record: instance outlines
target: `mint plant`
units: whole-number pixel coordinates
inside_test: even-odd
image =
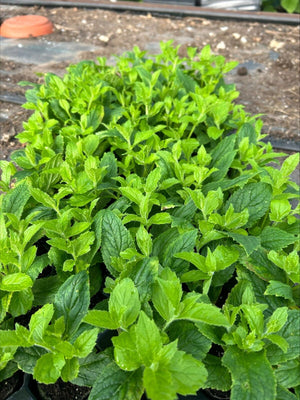
[[[300,188],[289,177],[300,161],[297,154],[288,156],[279,170],[269,164],[286,154],[273,152],[272,146],[263,142],[262,123],[258,116],[251,116],[235,101],[239,93],[224,81],[223,75],[237,65],[212,54],[208,45],[199,54],[195,48],[187,48],[187,57],[180,58],[171,42],[161,43],[161,55],[150,56],[136,47],[130,52],[118,57],[115,66],[107,66],[105,58],[71,65],[63,78],[45,73],[45,84],[34,85],[26,92],[27,102],[24,107],[33,111],[18,138],[26,147],[13,153],[11,162],[1,160],[0,265],[0,380],[6,379],[19,369],[33,375],[38,382],[49,384],[60,378],[64,381],[91,387],[90,399],[139,400],[145,394],[151,400],[172,399],[205,390],[231,391],[231,399],[296,399],[300,392],[299,369],[299,206],[295,207]],[[107,332],[112,340],[107,344],[103,339]]]

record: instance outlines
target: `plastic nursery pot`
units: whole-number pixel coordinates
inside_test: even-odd
[[[23,16],[18,16],[7,19],[4,21],[0,28],[0,36],[8,38],[13,38],[17,39],[35,37],[49,34],[53,32],[53,25],[46,17],[38,15],[25,15]]]
[[[172,5],[185,5],[194,6],[198,5],[198,1],[196,0],[143,0],[144,3],[158,3]]]
[[[34,396],[29,388],[29,383],[31,379],[31,376],[26,374],[24,374],[24,378],[22,387],[16,392],[6,399],[9,400],[37,400],[35,396]]]

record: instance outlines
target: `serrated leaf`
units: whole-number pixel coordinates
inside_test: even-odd
[[[192,230],[179,234],[176,229],[171,229],[166,231],[157,237],[154,242],[153,249],[153,256],[158,256],[161,263],[164,267],[168,267],[180,275],[184,272],[186,272],[183,267],[187,264],[184,260],[177,259],[173,256],[177,253],[186,251],[188,252],[193,250],[194,248],[197,236],[197,230]]]
[[[37,188],[30,187],[30,193],[35,200],[39,203],[40,203],[46,207],[51,208],[55,210],[57,209],[56,204],[52,197],[51,198],[48,194]]]
[[[37,343],[42,343],[44,334],[53,316],[54,312],[53,304],[46,304],[31,316],[31,318],[29,324],[30,333],[36,344]]]
[[[34,368],[39,358],[43,355],[47,353],[47,351],[43,348],[36,346],[32,346],[27,348],[23,347],[22,347],[18,349],[15,355],[15,359],[18,364],[19,368],[26,373],[31,374],[32,376]]]
[[[288,233],[276,227],[268,226],[267,226],[262,232],[260,236],[261,240],[261,245],[268,250],[275,250],[277,251],[282,249],[293,243],[297,240],[294,235]]]
[[[173,318],[174,315],[178,308],[182,295],[182,290],[180,281],[176,274],[169,269],[165,268],[155,282],[152,289],[152,301],[156,309],[165,320],[168,321]]]
[[[300,335],[299,326],[300,310],[288,310],[288,318],[286,323],[281,330],[276,334],[285,339],[288,345],[288,349],[285,352],[276,345],[272,344],[267,347],[267,356],[271,363],[273,365],[281,363],[298,357],[300,353]]]
[[[46,384],[50,384],[55,383],[60,376],[63,368],[65,364],[65,360],[63,354],[46,353],[40,357],[36,364],[33,374],[34,379],[42,383]]]
[[[241,234],[229,232],[226,232],[228,233],[224,233],[227,235],[244,247],[244,248],[246,252],[248,256],[260,246],[260,240],[258,237],[252,236],[246,236]]]
[[[196,394],[197,390],[204,386],[207,378],[207,372],[202,362],[192,357],[192,356],[181,351],[177,351],[171,362],[169,369],[172,375],[172,379],[177,392],[183,395],[192,394]]]
[[[76,351],[76,353],[77,357],[82,358],[87,357],[92,351],[95,346],[99,330],[96,327],[95,329],[87,330],[84,331],[78,336],[73,345]]]
[[[172,377],[171,373],[167,367],[163,365],[159,365],[155,371],[151,367],[146,367],[143,374],[143,380],[147,395],[151,400],[161,400],[162,398],[165,400],[174,400],[176,397],[176,391],[172,383]]]
[[[154,321],[147,317],[143,310],[140,314],[138,322],[136,325],[135,334],[136,332],[136,347],[139,355],[145,366],[150,366],[156,358],[158,353],[162,346],[162,341],[159,330]]]
[[[230,390],[232,382],[231,381],[231,377],[228,369],[223,366],[221,362],[221,358],[210,354],[208,354],[204,360],[204,364],[208,372],[206,383],[206,387],[226,392]]]
[[[95,383],[89,396],[89,400],[140,400],[143,392],[142,376],[140,370],[129,372],[121,370],[115,363],[109,363],[99,374],[99,378]]]
[[[78,375],[75,379],[72,380],[72,383],[82,386],[93,386],[95,382],[99,376],[99,371],[102,371],[105,367],[107,365],[112,362],[112,358],[106,352],[102,352],[98,353],[93,352],[83,359],[79,359],[79,366],[80,364]]]
[[[222,313],[220,309],[215,306],[211,304],[202,303],[198,303],[197,300],[199,296],[196,295],[187,296],[180,304],[180,310],[176,318],[179,319],[185,319],[197,322],[203,322],[210,325],[223,326],[230,326],[230,325],[226,317]]]
[[[0,290],[11,292],[13,292],[22,291],[28,288],[32,287],[33,283],[32,279],[27,275],[23,273],[15,273],[11,274],[2,276],[2,279],[0,279]]]
[[[125,278],[118,283],[111,294],[109,301],[109,312],[112,319],[120,325],[117,326],[125,329],[129,326],[134,323],[139,314],[141,306],[138,291],[135,286],[132,280],[128,278]]]
[[[65,364],[62,369],[61,372],[61,377],[64,382],[68,382],[77,377],[79,370],[79,362],[77,358],[73,357],[73,358],[65,360]]]
[[[275,376],[271,366],[266,357],[263,351],[257,352],[244,352],[235,347],[231,346],[226,350],[222,359],[222,363],[228,368],[232,376],[231,400],[238,400],[258,399],[275,400]]]
[[[286,362],[279,365],[275,372],[275,375],[277,379],[278,384],[284,387],[285,388],[293,388],[299,385],[300,385],[300,365],[299,360],[295,359]]]
[[[267,333],[273,333],[279,331],[285,324],[287,320],[288,315],[288,311],[287,307],[281,307],[277,309],[276,309],[272,315],[269,319],[267,323]]]
[[[88,310],[90,300],[89,291],[88,276],[85,271],[82,271],[77,274],[72,276],[65,281],[56,294],[54,302],[55,312],[55,318],[64,317],[65,321],[65,335],[70,338],[75,333]]]
[[[114,346],[114,353],[116,362],[119,367],[123,370],[128,371],[132,371],[136,370],[141,367],[143,363],[139,354],[137,350],[137,339],[136,335],[135,326],[134,326],[127,332],[123,332],[118,336],[111,338]]]
[[[23,212],[23,210],[31,195],[30,194],[29,188],[26,182],[22,182],[17,186],[10,192],[4,196],[2,204],[2,212],[5,213],[11,213],[15,215],[19,218],[20,218]]]
[[[174,321],[170,326],[167,331],[169,337],[171,341],[178,340],[178,349],[192,355],[192,356],[200,361],[204,359],[209,350],[211,346],[211,341],[201,334],[199,330],[195,326],[192,322],[186,321]]]
[[[262,217],[263,217],[269,208],[272,196],[272,189],[270,185],[263,182],[258,182],[256,183],[250,183],[246,185],[241,189],[239,189],[235,192],[232,195],[229,199],[226,204],[226,208],[227,210],[232,203],[235,212],[241,212],[247,208],[249,213],[249,218],[246,226],[251,227],[257,221]]]
[[[109,312],[104,310],[90,310],[85,317],[84,316],[83,322],[99,327],[109,329],[115,329],[119,328],[119,322],[113,320]]]
[[[121,252],[133,246],[133,242],[129,232],[126,228],[121,221],[112,211],[106,210],[103,215],[102,224],[102,240],[101,251],[104,262],[107,268],[114,274],[116,274],[116,272],[112,266],[111,261],[111,257],[119,257]]]
[[[288,300],[294,301],[293,300],[293,294],[291,286],[287,284],[278,281],[270,280],[269,285],[268,284],[266,291],[263,293],[266,295],[272,295],[278,297],[282,297]]]

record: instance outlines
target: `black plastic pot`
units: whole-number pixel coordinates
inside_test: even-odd
[[[32,382],[32,378],[29,374],[24,374],[24,379],[22,387],[16,392],[7,399],[8,400],[39,400],[43,397],[38,397],[38,398],[33,394],[31,390],[30,385]],[[205,393],[201,391],[196,395],[190,396],[192,395],[184,396],[179,395],[179,399],[182,400],[211,400],[212,398],[213,397],[208,397]]]
[[[185,5],[194,6],[199,5],[198,1],[196,0],[159,0],[143,0],[144,3],[159,3],[166,4],[171,5],[169,4],[176,5]]]
[[[29,388],[29,383],[31,379],[31,376],[26,374],[24,374],[24,379],[22,387],[16,392],[7,399],[8,400],[37,400],[35,396],[34,396]]]

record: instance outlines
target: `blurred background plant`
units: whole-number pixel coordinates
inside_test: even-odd
[[[265,11],[275,11],[293,13],[300,13],[300,0],[263,0],[262,3],[262,10]]]

